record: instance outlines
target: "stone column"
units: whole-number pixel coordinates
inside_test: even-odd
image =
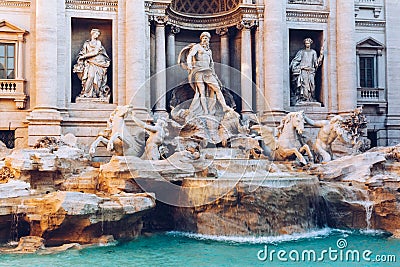
[[[167,90],[170,90],[175,87],[178,83],[176,76],[176,72],[177,68],[181,69],[177,65],[177,60],[175,44],[175,35],[179,33],[180,32],[180,28],[176,26],[172,25],[171,25],[169,30],[167,42],[167,71],[166,75],[167,83]]]
[[[400,96],[399,92],[400,84],[400,77],[399,73],[400,67],[400,35],[398,25],[400,25],[400,3],[397,1],[385,1],[386,21],[388,22],[386,25],[386,51],[387,59],[386,65],[388,66],[386,69],[387,84],[386,84],[388,108],[387,109],[387,119],[386,123],[388,140],[387,145],[394,145],[400,143]]]
[[[255,25],[255,21],[248,21],[243,20],[238,26],[241,31],[241,86],[242,108],[242,114],[251,113],[253,112],[252,105],[252,99],[253,95],[252,93],[253,89],[252,78],[252,65],[251,42],[251,28]]]
[[[170,67],[176,65],[177,63],[176,51],[175,46],[175,35],[179,33],[180,32],[180,28],[176,26],[172,25],[171,24],[170,30],[168,35],[167,48],[167,67]]]
[[[117,90],[118,90],[116,103],[119,105],[125,105],[130,99],[126,100],[125,96],[126,80],[125,56],[125,51],[126,47],[125,38],[126,37],[125,32],[126,27],[125,23],[126,19],[125,8],[125,0],[118,0],[118,18],[117,35],[118,33],[117,45],[118,49],[117,50],[117,71],[118,75],[117,80]]]
[[[264,48],[263,44],[264,40],[264,27],[263,22],[264,24],[262,17],[259,20],[259,25],[256,31],[255,36],[256,46],[255,50],[256,56],[256,63],[255,61],[256,69],[256,92],[255,90],[256,96],[256,110],[257,114],[261,114],[264,112],[265,108],[264,84],[264,63],[263,65],[264,57]]]
[[[229,56],[229,35],[228,28],[224,27],[226,28],[220,28],[216,30],[216,32],[220,37],[220,43],[221,63],[221,80],[223,84],[226,88],[230,88],[230,68],[229,63],[230,65]]]
[[[153,19],[155,23],[156,52],[156,62],[155,66],[156,74],[156,84],[155,103],[154,112],[158,115],[162,114],[166,115],[166,50],[165,27],[166,17],[161,16],[159,17],[154,17]]]
[[[284,96],[283,78],[282,71],[283,70],[288,67],[288,63],[284,64],[284,55],[283,57],[284,50],[282,42],[279,40],[284,40],[284,33],[286,30],[286,26],[284,22],[286,20],[285,7],[286,1],[265,0],[264,15],[264,67],[264,77],[265,91],[264,93],[266,101],[265,114],[267,116],[267,120],[272,122],[273,118],[269,114],[283,113],[284,109],[283,105],[284,97],[289,98],[289,95]]]
[[[31,147],[40,138],[46,136],[54,136],[56,137],[61,135],[61,130],[60,123],[62,119],[57,108],[57,97],[58,87],[57,68],[58,70],[57,61],[57,1],[36,0],[35,40],[36,46],[35,54],[35,72],[34,76],[36,80],[35,87],[33,91],[36,92],[36,104],[33,110],[26,119],[29,121],[28,130],[28,143]]]
[[[146,64],[145,51],[145,46],[146,42],[145,37],[145,33],[146,27],[144,18],[145,16],[144,2],[142,1],[130,1],[126,1],[125,11],[126,15],[126,27],[125,32],[126,36],[125,40],[126,44],[125,55],[126,61],[125,65],[126,71],[126,104],[132,104],[134,110],[139,117],[147,117],[148,111],[145,104],[146,98],[145,81],[146,83],[146,72],[145,68]]]
[[[356,107],[357,103],[356,60],[355,45],[355,26],[354,5],[354,1],[342,0],[337,0],[336,4],[337,16],[337,23],[336,27],[337,37],[337,74],[338,84],[337,82],[338,90],[338,109],[339,113],[349,113]]]

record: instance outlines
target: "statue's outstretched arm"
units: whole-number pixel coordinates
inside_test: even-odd
[[[133,115],[132,114],[132,118],[135,123],[139,126],[145,129],[146,130],[153,132],[156,132],[157,131],[156,127],[149,125],[146,123],[138,119]]]
[[[306,123],[310,125],[315,126],[316,122],[308,117],[304,114],[303,117],[304,115],[304,119]]]
[[[304,119],[306,123],[312,126],[319,127],[323,127],[328,121],[321,120],[317,121],[311,119],[304,114]]]

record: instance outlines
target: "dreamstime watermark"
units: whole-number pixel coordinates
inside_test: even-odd
[[[374,254],[372,250],[347,249],[348,244],[346,239],[342,238],[337,240],[335,248],[331,247],[319,250],[310,249],[300,250],[294,249],[289,251],[282,249],[281,250],[269,249],[268,245],[264,245],[264,249],[258,251],[257,256],[258,260],[271,262],[275,261],[284,262],[325,262],[329,261],[334,262],[381,262],[379,263],[388,262],[396,262],[397,258],[395,254]]]

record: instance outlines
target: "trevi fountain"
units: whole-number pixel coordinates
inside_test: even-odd
[[[190,237],[200,240],[223,240],[237,244],[244,242],[253,244],[294,240],[315,236],[352,236],[358,243],[362,232],[400,238],[400,211],[399,207],[400,187],[400,146],[369,148],[369,140],[363,136],[367,122],[361,107],[346,116],[335,115],[325,120],[312,120],[305,111],[289,112],[273,128],[262,123],[256,116],[242,116],[235,111],[230,93],[225,90],[214,69],[214,64],[208,44],[211,35],[204,31],[200,37],[201,43],[187,45],[179,55],[180,66],[188,72],[188,83],[174,91],[170,114],[155,116],[144,121],[137,117],[131,105],[119,106],[109,115],[106,127],[89,147],[80,146],[72,133],[59,138],[47,137],[39,139],[33,148],[11,150],[1,146],[0,177],[0,238],[4,245],[0,250],[2,254],[50,254],[96,246],[107,246],[106,253],[119,242],[144,239],[127,244],[146,243],[152,238],[161,239],[154,242],[166,242],[160,232],[166,232],[180,242]],[[94,91],[95,86],[83,84],[82,99],[85,93],[104,98]],[[267,251],[259,250],[258,259],[272,257]],[[14,260],[13,256],[7,256],[5,262]],[[318,134],[310,136],[311,128]],[[185,93],[181,90],[192,90],[192,94]],[[252,260],[257,261],[256,250]]]
[[[1,82],[0,128],[22,142],[18,147],[0,141],[0,266],[322,266],[398,266],[400,245],[400,148],[396,115],[398,92],[387,91],[387,100],[380,97],[383,91],[398,87],[390,84],[397,81],[399,63],[386,55],[396,42],[389,38],[386,45],[380,42],[379,33],[357,43],[357,56],[354,50],[350,21],[360,27],[383,27],[383,12],[396,22],[399,14],[393,14],[387,1],[334,1],[312,0],[144,1],[145,5],[136,6],[133,1],[6,1],[9,8],[31,8],[35,11],[28,31],[4,19],[0,24],[0,73],[7,75]],[[21,84],[36,91],[29,96],[18,89]],[[280,20],[287,5],[285,21],[289,29]],[[385,120],[385,135],[379,133],[381,124]],[[26,50],[35,52],[23,60]],[[388,89],[383,82],[383,75],[388,77]],[[363,17],[373,15],[370,25]],[[358,89],[351,88],[359,76]],[[10,116],[7,130],[3,123]],[[30,64],[32,72],[22,70]],[[30,35],[37,36],[33,45]],[[103,14],[100,20],[94,14]]]

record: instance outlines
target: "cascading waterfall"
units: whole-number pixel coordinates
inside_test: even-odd
[[[365,215],[366,229],[369,230],[371,229],[371,221],[374,204],[374,202],[372,201],[366,200],[368,201],[348,201],[349,203],[359,205],[364,207],[365,211]]]
[[[371,220],[374,204],[374,202],[369,200],[369,198],[368,191],[365,191],[363,190],[361,191],[363,195],[365,200],[363,201],[356,201],[356,203],[361,205],[363,206],[365,210],[365,214],[366,228],[367,230],[371,229]]]
[[[366,202],[369,204],[365,206],[364,205],[366,212],[366,217],[367,229],[370,229],[371,227],[371,220],[374,204],[372,201]]]
[[[14,209],[11,215],[10,233],[10,243],[13,243],[18,242],[19,237],[18,234],[18,225],[19,221],[18,212],[18,205],[15,210],[14,212]]]
[[[371,229],[371,220],[374,206],[374,202],[370,200],[369,196],[368,191],[359,189],[355,192],[352,192],[352,195],[346,196],[348,197],[347,202],[351,204],[359,205],[363,207],[364,207],[365,212],[365,216],[366,228],[367,230]],[[361,199],[363,200],[358,200]]]
[[[101,205],[100,207],[101,219],[101,235],[104,235],[104,209]]]
[[[360,201],[355,203],[362,205],[364,208],[366,213],[365,217],[366,223],[366,228],[367,230],[371,229],[371,220],[374,204],[374,202],[370,201]]]

